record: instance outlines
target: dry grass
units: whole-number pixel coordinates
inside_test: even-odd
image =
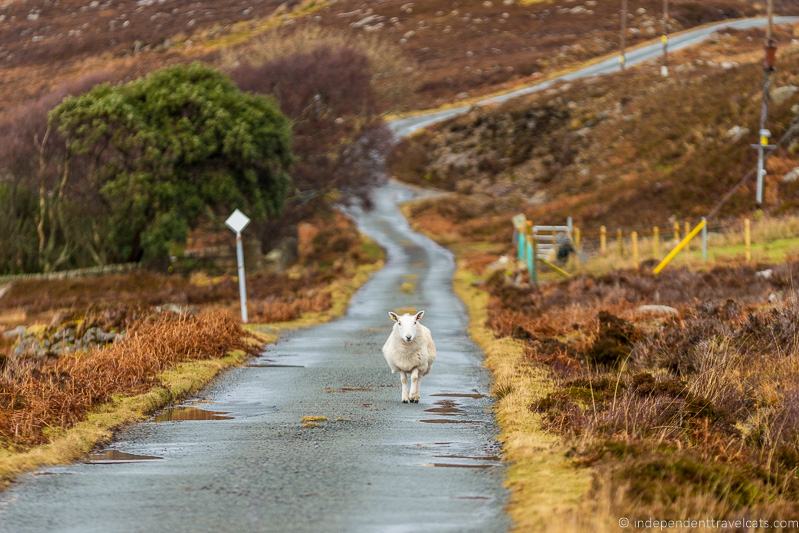
[[[192,361],[180,364],[158,376],[161,384],[144,393],[134,396],[115,397],[112,401],[93,408],[83,419],[67,430],[52,430],[48,443],[20,451],[0,448],[0,490],[17,475],[43,466],[61,464],[76,460],[88,453],[98,444],[110,440],[115,429],[127,424],[142,420],[158,409],[198,391],[223,370],[242,363],[247,357],[245,352],[238,350],[220,359]]]
[[[799,304],[793,296],[792,281],[797,264],[774,267],[775,278],[757,281],[752,268],[728,267],[697,273],[681,270],[658,280],[627,272],[596,278],[586,277],[544,287],[540,292],[513,288],[495,277],[487,286],[492,295],[487,322],[501,338],[515,337],[524,344],[527,362],[546,365],[556,377],[554,385],[528,406],[543,418],[545,428],[562,436],[572,448],[575,459],[595,470],[595,483],[591,498],[563,516],[564,524],[585,524],[585,512],[596,512],[600,527],[610,527],[620,516],[682,518],[702,513],[775,517],[798,508],[799,486],[794,473],[799,450],[799,395],[794,384],[799,378],[799,318]],[[655,319],[637,314],[634,308],[658,295],[661,302],[681,309],[680,318]],[[780,294],[779,303],[764,307],[768,294]],[[511,379],[524,379],[528,370],[517,366]]]
[[[47,442],[49,430],[68,428],[84,418],[87,412],[115,396],[141,393],[157,384],[159,374],[179,363],[194,360],[221,358],[232,350],[244,347],[244,332],[235,320],[227,314],[218,312],[204,312],[197,316],[179,315],[164,313],[141,320],[128,329],[124,339],[107,347],[93,349],[86,352],[63,356],[36,366],[25,365],[21,368],[14,368],[14,358],[7,363],[0,378],[0,439],[6,447],[28,446]]]
[[[566,281],[543,284],[538,291],[513,281],[527,278],[502,271],[476,276],[490,262],[486,250],[493,250],[494,258],[508,248],[465,238],[453,247],[459,262],[457,288],[471,315],[473,334],[486,353],[486,364],[492,370],[502,442],[509,462],[510,513],[518,530],[617,531],[619,518],[671,518],[762,516],[766,519],[793,515],[799,507],[799,486],[794,475],[799,441],[798,346],[799,305],[792,295],[799,264],[725,264],[695,272],[682,267],[667,270],[658,278],[634,270],[614,271],[601,275],[580,275]],[[638,313],[638,305],[656,303],[677,307],[681,315],[675,319]],[[783,235],[794,223],[789,218],[783,222],[764,220],[763,238]],[[766,267],[773,271],[769,280],[755,274]],[[415,226],[426,229],[414,216]]]
[[[228,71],[244,63],[255,65],[265,64],[286,57],[299,56],[314,48],[353,49],[368,58],[372,76],[372,83],[379,97],[382,108],[394,108],[409,99],[413,91],[410,74],[414,71],[415,63],[395,45],[375,34],[355,35],[350,32],[312,25],[298,28],[286,27],[251,40],[243,46],[224,50],[221,59],[221,67]]]
[[[461,266],[456,273],[455,288],[458,295],[465,303],[470,317],[469,333],[486,354],[486,365],[493,375],[492,390],[497,399],[496,411],[501,430],[499,438],[503,445],[503,456],[508,464],[506,485],[511,492],[508,508],[516,530],[524,531],[544,529],[548,517],[553,513],[563,512],[576,506],[586,494],[591,483],[588,471],[576,469],[571,460],[566,457],[566,448],[560,439],[542,428],[540,415],[528,407],[552,390],[554,385],[548,371],[540,365],[532,365],[525,359],[523,342],[507,337],[497,338],[486,325],[488,317],[488,295],[473,285],[475,278]]]
[[[671,55],[674,74],[666,81],[649,65],[598,78],[558,84],[552,88],[499,105],[473,109],[462,116],[430,128],[401,142],[389,161],[392,173],[400,179],[458,193],[458,202],[440,199],[441,207],[428,206],[425,212],[445,239],[482,230],[488,239],[491,233],[471,224],[478,219],[492,229],[495,215],[511,216],[524,211],[530,220],[548,224],[563,221],[570,215],[595,240],[600,225],[648,234],[653,224],[659,224],[663,237],[671,233],[670,217],[696,222],[755,165],[755,153],[749,146],[759,113],[762,70],[758,54],[763,33],[753,32],[725,32],[706,45]],[[775,217],[793,213],[799,203],[799,184],[781,178],[798,165],[795,140],[789,140],[783,148],[770,156],[765,211]],[[774,80],[774,87],[798,84],[799,48],[792,45],[781,47],[780,73]],[[754,186],[752,181],[737,191],[719,214],[725,218],[751,212]],[[792,110],[794,98],[770,107],[769,124],[778,139],[797,116]],[[460,214],[482,205],[479,215],[462,223]],[[791,28],[782,28],[778,37],[783,44],[792,40]],[[734,52],[749,52],[752,57],[730,58]],[[736,127],[751,130],[736,135]],[[488,199],[496,199],[499,206],[492,206]]]

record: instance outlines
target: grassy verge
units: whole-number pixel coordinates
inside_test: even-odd
[[[113,436],[114,431],[125,425],[143,420],[157,410],[199,391],[224,370],[242,364],[249,356],[246,350],[235,349],[220,357],[183,362],[159,373],[155,380],[156,384],[143,393],[132,395],[120,394],[92,408],[76,423],[65,429],[47,430],[46,442],[30,447],[11,445],[0,449],[0,489],[5,488],[17,475],[45,466],[67,463],[79,459],[98,445],[109,441]],[[351,297],[384,263],[380,261],[357,266],[350,276],[340,278],[329,287],[332,297],[332,303],[326,311],[303,314],[299,319],[272,324],[252,324],[247,326],[248,336],[245,341],[249,348],[256,349],[263,345],[276,342],[281,332],[301,327],[306,327],[331,320],[343,314]]]
[[[145,393],[133,396],[121,396],[92,410],[85,419],[72,427],[53,436],[48,443],[21,451],[12,451],[8,449],[0,449],[0,489],[4,488],[18,475],[41,467],[66,463],[77,460],[91,451],[94,447],[111,439],[115,430],[125,425],[143,420],[153,412],[200,390],[222,371],[233,366],[240,364],[248,358],[243,350],[236,350],[221,358],[183,363],[159,375],[160,384]]]
[[[443,241],[457,257],[457,267],[453,283],[456,294],[464,303],[469,314],[469,334],[485,353],[485,364],[492,374],[492,393],[496,398],[495,411],[500,430],[499,439],[503,447],[503,457],[509,466],[505,484],[511,493],[507,509],[516,531],[546,530],[548,520],[555,514],[567,513],[577,507],[590,488],[591,479],[590,470],[578,468],[567,456],[568,450],[559,437],[543,428],[540,415],[529,408],[552,391],[555,385],[548,370],[544,365],[532,364],[525,355],[524,343],[512,338],[497,336],[487,324],[489,315],[489,294],[480,285],[480,277],[470,266],[472,259],[497,250],[491,243]],[[427,230],[409,217],[413,228],[442,243],[441,235]],[[412,201],[402,206],[402,212],[408,217]]]
[[[530,364],[525,357],[523,342],[507,337],[498,337],[487,327],[489,294],[474,284],[479,278],[459,263],[454,282],[456,293],[466,305],[470,318],[469,333],[485,353],[485,363],[493,375],[492,391],[497,399],[495,410],[501,431],[499,438],[503,446],[503,456],[508,465],[506,485],[510,492],[508,510],[517,531],[546,530],[545,519],[556,513],[568,511],[578,504],[590,488],[590,472],[585,469],[578,469],[566,454],[567,450],[559,438],[543,429],[540,415],[528,408],[554,390],[554,384],[547,369],[540,365]]]

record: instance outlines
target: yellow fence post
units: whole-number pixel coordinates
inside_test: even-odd
[[[621,229],[617,229],[616,236],[617,245],[618,249],[619,256],[622,257],[624,256],[624,249],[623,234]]]
[[[751,261],[752,257],[751,250],[751,228],[750,219],[747,217],[744,221],[744,237],[745,253],[745,257],[746,261]]]
[[[639,268],[638,267],[640,263],[639,258],[638,237],[638,234],[636,230],[631,233],[631,242],[633,261],[635,268]]]
[[[580,264],[581,235],[581,231],[580,231],[579,227],[575,226],[573,227],[574,247],[575,251],[574,256],[574,262],[576,266]]]
[[[660,257],[660,231],[658,226],[653,226],[653,240],[652,244],[653,248],[653,257]]]
[[[678,221],[673,222],[673,227],[674,239],[675,243],[679,243],[681,241],[680,234],[680,226]]]
[[[685,247],[691,239],[692,239],[703,230],[707,223],[706,219],[703,219],[698,225],[685,236],[653,270],[653,274],[658,275]]]
[[[607,251],[607,229],[603,224],[600,228],[600,254],[605,255]]]

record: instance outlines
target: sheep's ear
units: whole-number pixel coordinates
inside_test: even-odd
[[[420,319],[424,316],[425,312],[424,310],[420,311],[415,315],[415,320],[422,320]]]
[[[388,317],[389,315],[390,319],[396,322],[398,321],[398,316],[396,313],[392,312],[388,312]]]

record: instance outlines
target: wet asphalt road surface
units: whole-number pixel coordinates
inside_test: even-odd
[[[347,315],[329,324],[290,333],[247,366],[229,371],[184,406],[199,408],[176,412],[191,417],[217,412],[213,420],[169,420],[170,412],[122,431],[107,451],[92,462],[45,469],[26,475],[0,496],[0,532],[68,531],[73,532],[320,531],[373,532],[505,531],[503,473],[488,393],[489,377],[482,365],[482,354],[468,338],[466,312],[450,288],[454,265],[451,253],[411,230],[396,205],[411,196],[410,190],[392,182],[376,191],[376,210],[354,214],[362,230],[387,249],[387,264],[354,296]],[[392,327],[386,311],[406,307],[427,310],[424,322],[433,332],[439,354],[430,374],[422,383],[420,404],[401,404],[398,375],[391,375],[379,349]],[[317,427],[302,428],[303,416],[327,416]],[[406,282],[416,286],[411,293],[399,288]]]

